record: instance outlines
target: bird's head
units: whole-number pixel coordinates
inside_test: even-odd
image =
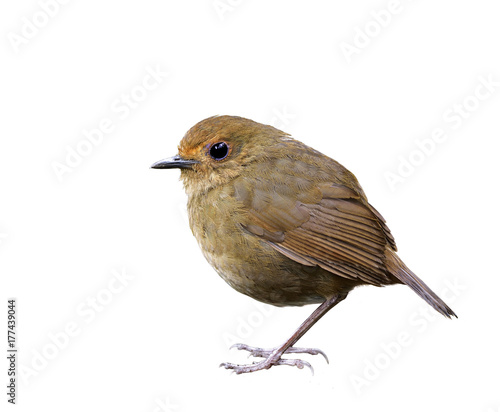
[[[222,185],[239,176],[245,168],[253,162],[260,161],[273,156],[277,144],[283,143],[283,138],[287,139],[287,134],[271,126],[261,124],[245,118],[234,116],[214,116],[201,121],[191,128],[180,142],[177,155],[155,163],[150,167],[160,169],[166,169],[177,168],[181,169],[181,178],[188,194],[203,193],[215,187]]]

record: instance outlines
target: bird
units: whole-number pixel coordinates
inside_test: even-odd
[[[357,286],[370,285],[379,287],[396,284],[407,285],[437,311],[448,318],[458,317],[427,285],[408,268],[398,256],[395,240],[383,217],[369,202],[356,177],[338,162],[297,140],[289,134],[271,126],[238,116],[218,115],[202,120],[189,129],[178,146],[178,155],[155,162],[151,169],[180,169],[180,177],[187,195],[187,207],[190,228],[205,258],[220,276],[234,289],[258,301],[280,307],[320,304],[314,311],[284,343],[268,350],[240,343],[233,346],[261,360],[242,365],[226,362],[219,365],[238,374],[254,372],[281,365],[313,368],[308,361],[283,357],[288,354],[321,354],[328,360],[324,352],[318,349],[294,347],[298,340],[325,314],[344,299]]]

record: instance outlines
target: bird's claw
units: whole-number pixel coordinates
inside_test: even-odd
[[[222,363],[218,366],[226,368],[224,369],[229,369],[235,372],[236,374],[249,373],[261,370],[268,369],[272,366],[277,365],[282,365],[295,366],[302,370],[305,366],[309,368],[314,376],[314,370],[312,366],[309,362],[298,359],[284,359],[280,358],[276,361],[272,361],[268,358],[260,362],[255,362],[251,364],[247,365],[240,365],[227,362]]]
[[[253,347],[242,343],[233,344],[230,348],[231,349],[235,348],[239,350],[244,350],[249,352],[249,356],[267,358],[271,356],[276,349],[277,348],[269,349],[264,349],[257,347]],[[283,353],[287,354],[294,353],[301,353],[313,355],[321,354],[329,365],[329,360],[326,354],[322,350],[315,348],[300,348],[291,346]]]
[[[265,349],[251,346],[244,344],[233,344],[230,349],[235,348],[239,350],[244,350],[249,352],[249,356],[264,358],[264,360],[247,365],[241,365],[229,363],[223,363],[219,366],[233,371],[237,374],[254,372],[260,370],[268,369],[275,365],[282,365],[295,366],[301,369],[308,367],[314,376],[314,370],[312,366],[309,362],[299,359],[283,359],[278,354],[278,349]],[[314,355],[321,354],[328,363],[328,359],[325,353],[319,349],[307,348],[301,348],[289,347],[283,354],[298,353],[304,353]]]

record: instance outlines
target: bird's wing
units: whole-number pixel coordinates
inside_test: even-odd
[[[305,265],[312,266],[317,265],[339,276],[375,285],[394,283],[388,278],[385,263],[385,248],[396,250],[396,245],[383,217],[367,202],[365,196],[339,184],[322,183],[300,192],[298,200],[286,186],[274,186],[272,192],[258,192],[256,184],[249,192],[248,185],[235,185],[235,196],[245,204],[248,214],[245,229],[269,243],[276,250],[293,260]]]

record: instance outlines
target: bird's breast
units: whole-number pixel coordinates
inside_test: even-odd
[[[211,190],[206,195],[190,197],[188,203],[188,212],[191,229],[204,255],[209,262],[226,281],[231,284],[231,280],[240,277],[242,272],[246,272],[244,266],[253,263],[251,257],[259,255],[262,247],[257,240],[250,238],[243,227],[245,219],[245,212],[240,203],[224,190]]]
[[[306,267],[288,258],[275,250],[266,242],[248,231],[244,228],[247,214],[242,204],[225,190],[213,190],[202,196],[190,196],[188,202],[188,212],[191,229],[206,259],[229,285],[238,291],[260,301],[278,306],[299,305],[322,302],[325,298],[318,289],[318,282],[332,277],[318,267]]]

